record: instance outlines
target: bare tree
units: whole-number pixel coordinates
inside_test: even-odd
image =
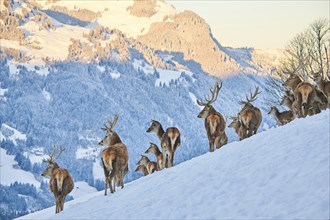
[[[290,75],[295,74],[299,75],[306,80],[309,77],[315,77],[315,74],[321,74],[323,78],[329,71],[329,47],[330,41],[329,24],[329,20],[325,19],[318,19],[312,23],[308,29],[297,35],[289,42],[285,49],[285,58],[277,69],[281,76]]]
[[[269,77],[266,81],[267,87],[266,92],[271,94],[265,104],[269,106],[277,106],[281,98],[286,90],[282,87],[282,82],[286,80],[293,75],[298,75],[302,80],[307,81],[307,80],[320,78],[325,79],[330,77],[329,62],[330,58],[330,34],[329,19],[318,19],[312,23],[306,30],[296,35],[287,45],[284,52],[284,57],[279,66],[277,66],[275,75]]]
[[[311,63],[314,63],[314,69],[311,69],[311,73],[314,74],[320,74],[322,78],[323,79],[329,71],[329,56],[330,34],[330,30],[329,21],[326,19],[319,19],[312,23],[308,32],[309,47],[309,54],[311,58]]]

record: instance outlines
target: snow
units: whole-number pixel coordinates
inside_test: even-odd
[[[197,102],[197,98],[193,93],[189,92],[189,96],[193,103],[201,109],[204,107],[198,105]]]
[[[157,70],[159,73],[160,78],[156,80],[155,85],[155,86],[159,86],[164,83],[164,84],[168,86],[171,80],[175,80],[179,78],[181,74],[182,71],[169,70],[165,70],[163,69],[157,68]]]
[[[4,95],[8,90],[9,89],[4,89],[0,88],[0,96],[4,96]]]
[[[21,140],[25,141],[26,140],[26,136],[27,135],[23,134],[17,130],[4,123],[1,125],[0,132],[0,141],[7,139],[11,141],[16,145],[17,144],[16,140]]]
[[[46,101],[50,102],[51,100],[51,94],[44,89],[43,89],[42,93]]]
[[[37,163],[41,163],[43,159],[44,159],[48,156],[45,154],[44,153],[44,147],[35,147],[37,148],[33,148],[27,152],[24,152],[23,156],[28,157],[31,163],[32,164]]]
[[[18,74],[19,72],[18,68],[17,67],[18,64],[15,63],[11,61],[8,62],[9,66],[8,64],[9,68],[9,72],[11,76],[14,76]],[[2,41],[1,43],[3,43]]]
[[[63,212],[55,216],[53,207],[24,216],[20,219],[105,219],[168,219],[325,219],[329,219],[329,176],[330,172],[329,161],[330,126],[329,128],[330,112],[328,109],[320,114],[302,119],[298,119],[284,126],[267,130],[240,142],[234,142],[224,146],[220,150],[197,157],[173,167],[126,184],[123,190],[118,189],[114,194],[103,196],[103,192],[94,193],[67,203]]]
[[[38,30],[39,25],[33,21],[29,21],[21,27],[30,34],[29,41],[38,41],[41,49],[35,49],[21,46],[17,41],[13,41],[9,40],[1,39],[1,47],[6,48],[12,48],[23,51],[28,55],[32,55],[35,59],[27,62],[27,64],[31,63],[33,65],[44,65],[44,62],[42,60],[46,55],[55,60],[65,60],[68,55],[68,48],[71,43],[70,39],[81,39],[81,41],[84,41],[83,34],[89,31],[89,29],[84,28],[77,26],[73,26],[65,25],[59,26],[54,30],[49,31],[47,30]],[[40,72],[40,74],[47,74],[46,69],[45,72]],[[15,74],[14,68],[10,73]]]
[[[100,180],[104,180],[104,171],[102,166],[101,168],[101,161],[98,159],[97,158],[93,164],[93,176],[95,180],[99,179]]]
[[[119,78],[121,74],[120,73],[116,71],[117,72],[111,72],[110,74],[113,79],[118,79]]]
[[[105,67],[103,66],[97,65],[97,67],[100,71],[101,73],[105,72]]]
[[[70,194],[75,199],[85,196],[91,193],[95,193],[97,192],[96,188],[90,186],[85,182],[79,181],[74,183],[75,187],[74,188]]]
[[[99,154],[99,150],[98,150],[94,147],[89,147],[87,148],[78,148],[76,152],[76,159],[90,158],[94,158],[98,156]]]
[[[37,181],[34,177],[32,173],[19,169],[18,166],[17,162],[14,160],[15,156],[13,155],[8,155],[6,154],[6,150],[2,148],[0,148],[0,154],[1,158],[0,165],[0,184],[9,186],[12,183],[17,182],[15,181],[22,183],[27,183],[35,185],[36,187],[40,187],[40,182]]]
[[[145,61],[141,60],[134,59],[133,63],[132,63],[135,69],[136,70],[138,71],[139,69],[143,71],[146,74],[153,74],[155,72],[155,68],[147,63]]]
[[[161,1],[157,1],[156,14],[149,18],[145,17],[138,17],[131,15],[127,8],[133,4],[133,0],[118,1],[108,0],[103,2],[103,4],[95,4],[95,1],[58,1],[54,3],[50,4],[45,2],[41,2],[41,3],[45,9],[55,5],[66,7],[71,10],[83,9],[87,9],[96,12],[100,12],[101,16],[97,18],[98,24],[113,29],[117,28],[127,35],[127,36],[135,38],[139,35],[147,33],[152,23],[159,22],[163,21],[163,18],[168,15],[172,15],[176,13],[175,8],[171,5],[167,3]]]

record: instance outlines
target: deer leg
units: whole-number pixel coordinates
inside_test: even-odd
[[[105,177],[104,190],[104,194],[106,197],[107,193],[107,177]]]
[[[60,211],[63,211],[64,208],[65,196],[63,197],[61,197],[60,202]]]
[[[303,110],[302,103],[302,95],[300,93],[297,95],[297,99],[298,111],[298,116],[299,118],[303,117],[303,113],[301,112],[303,112],[302,108]]]
[[[105,178],[105,185],[104,190],[105,188],[105,194],[103,195],[107,195],[107,191],[108,177],[109,174],[103,160],[103,158],[101,158],[101,159],[103,166]]]
[[[112,169],[109,173],[109,181],[110,189],[111,193],[114,193],[115,191],[115,187],[117,179],[115,173],[116,173],[115,169]]]
[[[62,212],[64,208],[65,198],[67,197],[63,197],[62,202]]]
[[[110,181],[109,179],[110,192],[113,193],[114,193],[112,182],[114,181],[113,178],[114,177],[109,177]]]
[[[171,157],[170,163],[171,167],[173,166],[174,162],[174,152],[170,153],[172,154]]]
[[[56,214],[59,213],[59,197],[57,197],[56,200],[56,208],[55,212]]]
[[[213,141],[210,141],[209,144],[209,150],[210,152],[214,152],[214,146]]]
[[[219,149],[220,148],[227,143],[228,140],[226,140],[225,134],[222,134],[220,135],[215,139],[216,149]]]
[[[121,185],[122,190],[124,187],[124,174],[122,174]]]
[[[163,154],[162,152],[163,156],[163,166],[162,164],[163,168],[164,169],[167,165],[167,158],[166,151],[167,150],[163,149]]]
[[[168,156],[169,154],[169,158],[167,162],[167,166],[168,168],[172,167],[172,160],[173,162],[172,152],[169,152]]]
[[[214,150],[214,138],[210,136],[208,137],[209,141],[209,152],[213,152]]]

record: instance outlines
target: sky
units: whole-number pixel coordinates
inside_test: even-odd
[[[267,48],[284,48],[290,40],[297,34],[303,31],[314,21],[320,18],[330,18],[330,0],[311,0],[313,1],[303,0],[288,1],[280,0],[276,1],[248,0],[235,1],[223,0],[167,0],[179,10],[189,10],[193,11],[205,19],[210,26],[212,32],[215,37],[223,46],[242,47]]]

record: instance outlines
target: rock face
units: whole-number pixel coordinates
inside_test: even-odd
[[[226,75],[230,73],[234,73],[239,71],[239,65],[221,50],[213,38],[210,28],[207,23],[203,19],[193,12],[189,11],[185,11],[173,16],[165,17],[163,22],[159,22],[152,24],[148,33],[138,37],[138,40],[156,50],[175,52],[181,52],[185,60],[193,60],[199,63],[204,71],[214,75]]]

